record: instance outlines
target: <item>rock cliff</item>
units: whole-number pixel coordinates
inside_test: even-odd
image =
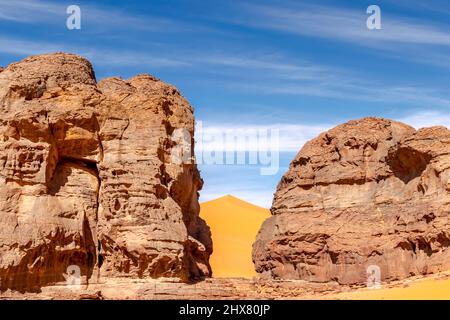
[[[193,150],[194,117],[192,108],[175,87],[168,85],[149,75],[140,75],[127,80],[116,78],[105,79],[97,84],[91,64],[83,58],[72,54],[57,53],[30,57],[20,62],[11,64],[0,73],[0,289],[37,290],[42,286],[64,281],[70,272],[80,272],[84,282],[97,280],[99,276],[158,277],[176,277],[185,281],[210,275],[209,256],[212,250],[209,228],[199,217],[198,191],[203,184],[194,161],[174,162],[171,157],[173,149],[179,147],[173,135],[178,129],[186,132]]]
[[[272,216],[264,222],[253,248],[253,258],[257,271],[264,276],[285,279],[299,279],[317,282],[335,281],[341,284],[365,284],[368,278],[367,273],[377,269],[383,282],[450,269],[450,131],[443,127],[432,127],[418,130],[398,122],[375,118],[366,118],[337,126],[305,144],[292,162],[289,169],[278,185],[271,210]]]

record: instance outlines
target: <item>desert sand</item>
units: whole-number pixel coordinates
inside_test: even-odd
[[[256,275],[252,258],[252,245],[260,228],[263,221],[271,215],[269,210],[249,203],[230,195],[228,195],[217,199],[201,203],[200,215],[206,222],[210,226],[212,235],[214,249],[210,261],[213,272],[213,277],[252,277]]]
[[[350,292],[346,292],[330,295],[327,297],[331,299],[352,300],[450,300],[450,278],[442,279],[442,277],[448,276],[448,273],[434,276],[420,279],[403,280],[401,283],[391,284],[389,288],[372,289],[361,289]]]

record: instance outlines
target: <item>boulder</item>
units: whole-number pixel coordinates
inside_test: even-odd
[[[172,151],[180,147],[172,134],[178,129],[186,132],[193,151],[194,116],[192,108],[177,89],[149,75],[140,75],[128,80],[116,78],[106,79],[97,84],[92,65],[85,59],[74,54],[58,53],[31,57],[8,66],[0,75],[0,289],[38,290],[41,286],[65,281],[70,273],[80,274],[82,282],[95,281],[101,277],[175,277],[187,281],[194,278],[209,276],[211,272],[208,260],[212,250],[209,228],[199,217],[198,192],[203,184],[193,158],[183,162],[172,162]]]
[[[257,272],[264,277],[280,279],[298,279],[316,282],[327,282],[334,281],[340,284],[366,284],[369,276],[375,275],[383,282],[448,270],[450,265],[450,131],[443,127],[434,127],[417,130],[399,122],[376,118],[364,118],[337,126],[305,144],[290,165],[289,169],[278,184],[271,210],[272,216],[263,223],[253,247],[253,258]]]

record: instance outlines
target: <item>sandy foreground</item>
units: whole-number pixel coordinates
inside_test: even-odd
[[[174,279],[142,280],[135,280],[124,278],[108,279],[103,282],[78,286],[69,286],[62,284],[53,286],[43,287],[39,293],[22,293],[9,290],[0,294],[0,300],[18,299],[43,300],[76,299],[99,299],[116,300],[123,299],[128,300],[132,299],[143,300],[170,300],[175,299],[200,300],[223,299],[229,300],[258,299],[268,300],[275,299],[303,300],[320,299],[355,300],[367,299],[450,299],[450,272],[423,278],[412,278],[408,280],[387,285],[383,284],[380,289],[376,289],[341,287],[334,283],[320,284],[301,281],[279,281],[238,278],[213,278],[191,284],[181,283]]]
[[[411,279],[396,283],[383,288],[383,286],[379,289],[365,289],[353,290],[349,292],[342,292],[342,293],[326,295],[325,298],[336,299],[347,299],[352,300],[356,299],[375,300],[450,300],[450,273],[443,273],[432,277]]]

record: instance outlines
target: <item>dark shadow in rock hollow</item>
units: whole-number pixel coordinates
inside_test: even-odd
[[[401,147],[390,153],[387,158],[387,162],[391,169],[394,175],[404,182],[406,184],[415,178],[420,176],[424,170],[425,170],[431,159],[431,156],[413,149]]]

